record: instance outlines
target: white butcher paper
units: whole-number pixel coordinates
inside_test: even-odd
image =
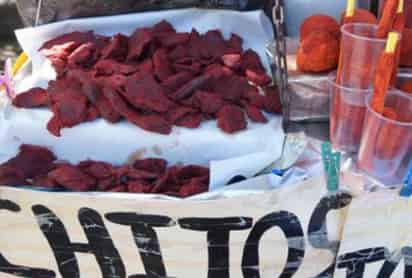
[[[118,165],[137,158],[154,157],[164,158],[171,164],[183,163],[209,166],[210,161],[216,161],[242,157],[248,160],[248,172],[259,171],[262,163],[258,159],[266,151],[275,162],[280,156],[284,134],[281,127],[281,116],[267,115],[269,121],[265,124],[248,122],[248,129],[231,135],[223,132],[218,128],[216,120],[204,122],[196,129],[174,127],[170,136],[145,131],[126,121],[114,124],[109,123],[102,119],[63,129],[61,138],[51,135],[46,128],[47,123],[53,114],[46,109],[18,109],[3,100],[3,104],[0,108],[0,163],[16,154],[21,143],[47,146],[61,159],[75,163],[86,159],[101,160]],[[220,29],[225,37],[229,39],[231,32],[239,35],[244,39],[243,49],[251,48],[259,54],[266,68],[270,71],[269,62],[265,54],[265,47],[273,38],[271,22],[262,11],[242,12],[219,10],[184,9],[158,12],[152,12],[105,17],[69,20],[37,27],[17,30],[16,35],[23,49],[31,58],[33,70],[32,74],[16,83],[17,92],[21,92],[35,86],[46,87],[49,80],[55,79],[55,73],[50,64],[38,50],[44,42],[68,32],[93,30],[96,34],[111,35],[118,33],[130,34],[137,28],[151,26],[162,20],[167,20],[180,32],[184,31],[188,32],[195,28],[202,33],[212,29]],[[213,180],[220,181],[226,179],[217,177]]]

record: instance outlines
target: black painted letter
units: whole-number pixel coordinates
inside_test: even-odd
[[[159,277],[166,278],[167,274],[162,257],[158,238],[156,232],[152,227],[170,227],[176,225],[176,224],[170,217],[154,215],[144,215],[133,213],[109,213],[104,216],[111,222],[122,225],[130,226],[132,231],[133,236],[144,266],[146,274],[131,275],[130,278],[157,278]]]
[[[309,242],[314,248],[319,249],[329,249],[334,256],[334,260],[331,265],[314,277],[315,278],[323,278],[328,277],[332,278],[333,274],[337,255],[340,243],[339,241],[329,241],[328,237],[327,224],[327,214],[332,210],[338,210],[345,207],[349,205],[353,197],[348,193],[342,192],[338,192],[337,194],[329,195],[322,198],[318,204],[313,212],[309,223],[308,230],[308,238]]]
[[[365,270],[365,264],[370,263],[376,262],[381,260],[385,260],[389,252],[386,248],[382,247],[378,247],[376,248],[372,248],[360,250],[355,252],[349,253],[339,256],[337,263],[337,268],[343,269],[347,268],[346,277],[349,278],[363,278]]]
[[[207,232],[208,252],[208,278],[229,278],[229,241],[230,231],[235,231],[249,229],[253,223],[253,219],[245,217],[237,217],[233,218],[187,218],[179,219],[179,225],[184,229]]]
[[[25,277],[30,278],[34,277],[45,278],[55,278],[55,273],[51,270],[35,268],[31,268],[26,266],[20,266],[12,264],[6,260],[6,258],[0,253],[0,272],[6,273],[20,277]],[[5,210],[13,212],[19,212],[21,209],[17,204],[9,200],[0,199],[0,210]]]
[[[124,278],[126,274],[124,265],[116,248],[113,243],[100,215],[94,210],[87,208],[80,209],[78,217],[89,243],[72,243],[63,224],[57,216],[45,206],[37,205],[32,207],[38,223],[44,235],[48,241],[53,252],[61,274],[62,278],[77,278],[85,276],[80,274],[75,252],[86,253],[90,253],[94,255],[102,273],[102,277],[115,277]]]
[[[260,278],[259,263],[259,243],[264,233],[271,228],[278,227],[283,231],[288,241],[288,256],[286,265],[279,277],[284,278],[292,277],[295,272],[297,271],[301,264],[305,253],[305,244],[303,231],[301,225],[297,216],[292,213],[285,211],[279,211],[281,212],[272,213],[261,218],[255,225],[248,238],[243,252],[242,265],[242,270],[244,278]]]
[[[378,274],[377,278],[387,278],[391,277],[391,276],[396,269],[400,262],[403,257],[404,261],[404,276],[402,277],[412,277],[412,248],[410,247],[405,247],[400,250],[400,252],[396,251],[391,254],[393,255],[388,258],[387,258],[380,271]]]

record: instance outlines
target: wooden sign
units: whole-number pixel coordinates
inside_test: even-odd
[[[344,277],[349,278],[362,278],[377,277],[379,278],[412,277],[412,234],[411,230],[412,224],[412,203],[410,199],[399,197],[398,191],[383,191],[365,195],[358,198],[354,199],[349,209],[343,235],[342,242],[336,267],[336,272],[334,277],[340,278]]]
[[[312,277],[332,277],[333,270],[347,208],[352,199],[349,193],[328,194],[322,178],[260,194],[216,200],[192,201],[185,200],[177,201],[149,199],[138,195],[89,194],[40,192],[2,187],[0,191],[0,277],[56,277],[71,278],[80,277],[95,278],[152,277],[207,278]]]

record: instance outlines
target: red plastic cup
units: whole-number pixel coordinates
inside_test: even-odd
[[[412,97],[397,90],[393,90],[388,93],[385,100],[385,107],[395,111],[398,117],[394,120],[377,113],[371,108],[370,103],[372,95],[368,95],[366,105],[367,109],[358,160],[358,164],[359,168],[371,176],[385,184],[390,185],[400,184],[406,173],[408,165],[412,159]]]
[[[375,37],[377,29],[377,25],[358,23],[349,23],[351,24],[346,24],[341,27],[342,36],[341,41],[339,68],[339,75],[337,78],[337,82],[343,86],[352,88],[367,89],[372,87],[379,58],[384,50],[386,43],[386,39],[379,39]]]
[[[358,151],[362,135],[363,126],[366,109],[365,101],[367,96],[372,92],[372,89],[356,89],[342,86],[336,83],[336,73],[331,73],[328,78],[329,92],[331,97],[330,116],[330,137],[333,148],[343,152],[354,153]]]

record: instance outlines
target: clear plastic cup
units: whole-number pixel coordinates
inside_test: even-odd
[[[377,113],[371,108],[370,103],[372,94],[367,97],[366,105],[367,109],[358,160],[358,165],[361,170],[385,184],[390,185],[400,184],[406,173],[408,165],[412,159],[412,97],[397,90],[392,90],[387,95],[385,101],[385,107],[395,111],[398,117],[394,120]]]
[[[358,151],[362,135],[363,125],[366,108],[365,102],[366,98],[372,91],[372,89],[356,89],[342,86],[336,83],[336,71],[328,75],[328,85],[331,98],[330,105],[330,137],[333,148],[344,152],[353,153]]]
[[[386,42],[386,39],[379,39],[375,38],[377,29],[377,25],[358,23],[349,23],[351,24],[346,24],[341,27],[342,36],[341,41],[339,67],[337,79],[338,83],[346,87],[365,89],[372,87],[376,69],[380,56],[384,50]]]

